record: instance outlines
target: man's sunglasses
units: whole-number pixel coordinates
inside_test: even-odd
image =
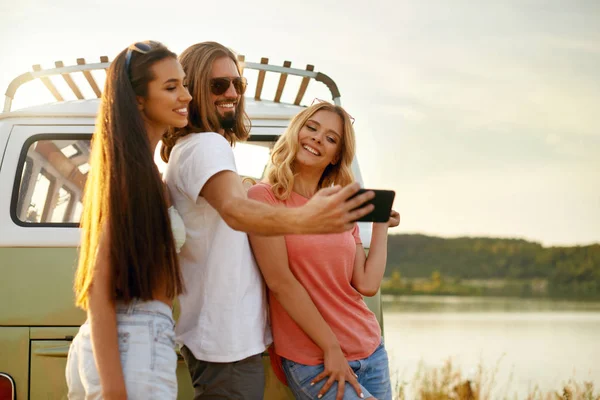
[[[220,77],[216,78],[212,78],[210,81],[210,89],[213,94],[217,96],[224,94],[229,88],[232,83],[237,94],[239,95],[243,95],[247,87],[247,82],[246,78],[242,77],[228,78],[230,77]]]
[[[316,98],[312,101],[311,106],[312,106],[315,104],[321,103],[325,103],[333,105],[336,105],[334,104],[333,104],[328,101],[317,98]],[[354,124],[355,120],[347,111],[340,106],[339,106],[348,116],[352,125]]]
[[[130,65],[133,51],[136,51],[142,54],[147,54],[151,49],[157,45],[157,42],[151,41],[145,42],[138,42],[133,44],[128,47],[126,55],[125,66],[128,73],[129,71]]]

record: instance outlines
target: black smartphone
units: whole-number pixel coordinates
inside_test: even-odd
[[[374,204],[375,207],[373,211],[357,220],[359,222],[374,222],[381,223],[386,222],[389,220],[395,195],[395,192],[390,190],[362,189],[358,189],[360,190],[353,196],[351,198],[355,197],[367,191],[372,191],[375,193],[375,197],[369,201],[362,204],[359,208],[369,204]]]

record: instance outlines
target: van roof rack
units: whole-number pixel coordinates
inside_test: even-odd
[[[49,78],[51,76],[61,75],[70,89],[77,99],[86,99],[71,76],[72,73],[82,73],[97,98],[101,97],[101,89],[90,71],[99,70],[107,70],[110,64],[108,56],[102,56],[99,63],[93,63],[89,64],[82,58],[77,59],[77,65],[65,66],[62,61],[56,61],[53,69],[42,69],[39,64],[32,67],[33,71],[22,74],[11,81],[5,93],[4,113],[10,112],[15,95],[20,86],[27,82],[39,79],[51,93],[57,102],[63,102],[64,98]],[[331,94],[334,104],[341,105],[341,95],[335,82],[328,76],[320,72],[314,72],[314,65],[307,65],[305,69],[291,68],[291,61],[285,61],[282,66],[270,65],[268,58],[261,58],[260,63],[246,62],[244,55],[237,55],[243,73],[245,69],[258,71],[258,77],[254,97],[255,101],[265,100],[262,93],[266,72],[279,74],[280,78],[272,102],[279,103],[289,75],[302,77],[293,104],[300,105],[304,96],[309,83],[311,79],[321,82],[327,86]]]

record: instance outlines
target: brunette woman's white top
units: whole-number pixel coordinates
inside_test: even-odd
[[[221,363],[238,361],[263,352],[272,341],[268,320],[265,285],[252,253],[247,234],[230,228],[215,209],[200,194],[203,187],[216,174],[226,171],[237,172],[232,148],[224,137],[214,132],[190,134],[178,140],[171,153],[164,177],[173,203],[185,223],[186,239],[179,255],[179,259],[186,292],[179,296],[180,316],[176,325],[176,340],[181,345],[185,345],[198,360]]]
[[[176,252],[179,253],[181,248],[185,242],[186,238],[186,234],[185,225],[183,220],[179,214],[174,206],[168,207],[168,213],[170,218],[171,226],[175,244]]]

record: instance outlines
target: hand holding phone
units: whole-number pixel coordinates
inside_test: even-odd
[[[375,193],[375,197],[371,200],[361,205],[361,207],[372,203],[375,207],[373,211],[357,220],[357,222],[367,222],[386,223],[390,218],[393,204],[395,196],[395,192],[390,190],[361,189],[351,198],[368,191],[371,191]]]
[[[388,223],[388,227],[392,228],[393,227],[397,227],[400,223],[400,214],[396,211],[392,209]]]

